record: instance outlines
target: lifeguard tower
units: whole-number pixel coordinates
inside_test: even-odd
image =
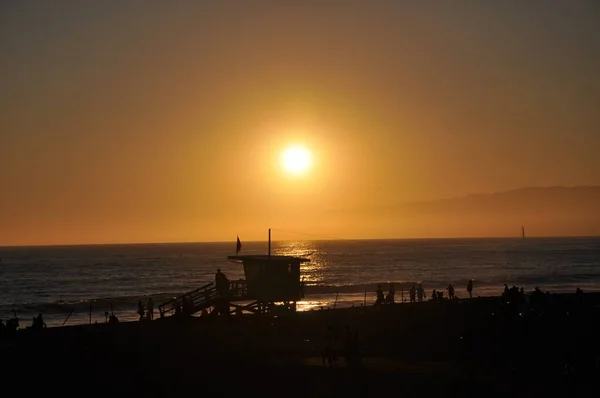
[[[225,313],[229,314],[239,311],[243,311],[262,314],[278,311],[296,311],[297,301],[303,298],[303,283],[301,279],[301,264],[311,261],[305,258],[291,256],[271,255],[271,234],[269,229],[269,246],[267,255],[239,255],[227,256],[228,260],[240,263],[244,268],[245,280],[229,281],[227,293],[219,295],[214,284],[210,283],[158,306],[161,317],[167,314],[175,314],[179,311],[190,315],[205,310],[215,311],[221,314]]]
[[[272,308],[283,306],[295,312],[297,301],[303,298],[303,284],[300,278],[300,267],[302,263],[311,261],[309,259],[289,256],[257,255],[247,255],[243,256],[235,255],[227,258],[243,265],[245,277],[245,299],[254,301],[258,313],[268,312]]]

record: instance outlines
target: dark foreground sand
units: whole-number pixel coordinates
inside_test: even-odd
[[[519,316],[519,310],[508,311],[498,298],[419,303],[308,312],[275,319],[250,315],[208,318],[169,318],[147,322],[90,325],[20,331],[17,336],[2,343],[2,386],[5,392],[13,388],[22,393],[59,394],[63,396],[203,396],[325,396],[446,397],[522,396],[537,397],[546,394],[565,394],[569,396],[600,396],[600,369],[597,359],[600,355],[600,294],[587,294],[584,306],[573,296],[555,296],[541,315]],[[326,327],[336,325],[342,328],[347,325],[358,332],[360,346],[364,356],[360,368],[346,366],[342,352],[336,368],[323,367],[321,357]],[[573,365],[575,373],[567,376],[563,370],[566,363]]]

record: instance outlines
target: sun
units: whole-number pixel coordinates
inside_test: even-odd
[[[296,175],[301,175],[305,173],[311,167],[312,163],[312,154],[309,149],[302,146],[290,146],[284,150],[281,154],[281,163],[283,168],[290,173]]]

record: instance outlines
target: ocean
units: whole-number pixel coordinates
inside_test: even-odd
[[[415,283],[422,283],[428,296],[433,289],[440,290],[451,284],[455,287],[457,296],[465,298],[468,279],[474,280],[474,296],[491,296],[501,294],[504,285],[523,287],[527,292],[537,287],[550,292],[574,292],[577,286],[586,291],[600,291],[600,238],[499,238],[495,239],[460,239],[275,241],[271,243],[271,254],[302,256],[311,260],[300,269],[307,286],[305,299],[298,306],[299,310],[309,310],[314,308],[360,306],[366,301],[368,306],[374,303],[377,284],[396,282],[396,301]],[[243,270],[240,264],[227,260],[227,256],[235,253],[236,242],[226,243],[190,243],[16,247],[0,247],[0,319],[5,321],[16,313],[23,328],[30,325],[33,317],[41,312],[48,326],[71,325],[105,321],[106,312],[111,310],[122,320],[135,320],[138,300],[146,301],[151,296],[156,306],[175,296],[214,281],[214,273],[218,267],[232,280],[243,278]],[[243,242],[241,254],[267,254],[267,242]]]

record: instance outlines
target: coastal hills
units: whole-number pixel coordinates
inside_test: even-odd
[[[600,186],[558,187],[530,187],[488,194],[475,194],[461,197],[430,201],[415,202],[383,207],[368,213],[373,225],[381,226],[381,233],[393,234],[399,237],[520,237],[522,225],[527,236],[600,236]]]

